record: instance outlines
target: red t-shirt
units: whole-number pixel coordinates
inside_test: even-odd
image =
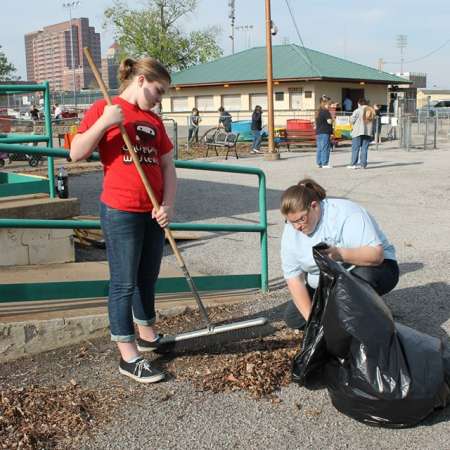
[[[108,129],[98,144],[101,160],[104,170],[103,190],[101,196],[101,201],[110,207],[121,210],[135,212],[146,212],[151,211],[153,207],[131,157],[123,140],[118,125]],[[160,164],[161,156],[171,151],[173,146],[167,135],[163,124],[160,118],[150,111],[143,111],[136,105],[130,103],[120,97],[114,97],[111,103],[121,105],[124,116],[124,126],[137,153],[144,171],[159,203],[163,201],[163,176]],[[78,133],[83,133],[93,125],[103,113],[107,101],[101,100],[94,103],[86,113],[78,129]]]

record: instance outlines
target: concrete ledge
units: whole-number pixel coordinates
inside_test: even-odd
[[[83,340],[107,335],[109,325],[107,315],[98,315],[94,316],[79,317],[64,319],[65,318],[37,321],[18,322],[5,324],[0,324],[0,363],[43,352],[74,344]]]
[[[19,321],[5,317],[4,322],[0,324],[0,363],[1,363],[79,343],[86,340],[109,335],[109,322],[106,310],[106,304],[99,308],[97,303],[99,299],[92,299],[99,314],[92,314],[93,309],[86,306],[84,310],[48,312],[40,313],[34,311],[29,314],[30,319]],[[185,312],[187,308],[196,308],[196,302],[189,293],[184,297],[165,296],[156,299],[157,316],[170,317]],[[229,293],[220,293],[204,295],[202,299],[206,306],[213,306],[238,303],[254,298],[255,292],[238,292]],[[54,315],[66,315],[66,317],[46,318],[44,316]],[[75,312],[78,316],[71,316]],[[40,315],[44,317],[39,321]]]

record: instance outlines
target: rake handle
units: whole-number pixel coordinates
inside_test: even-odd
[[[184,274],[206,323],[209,325],[209,320],[208,315],[199,295],[192,278],[188,271],[183,258],[177,246],[176,242],[170,229],[166,227],[164,229],[166,237],[169,242],[180,267]],[[119,127],[122,137],[127,147],[128,151],[131,156],[135,166],[152,203],[157,212],[160,207],[159,203],[143,169],[138,156],[134,150],[132,143],[126,130],[122,122]],[[113,105],[104,82],[98,70],[94,61],[90,49],[84,46],[83,50],[89,64],[96,80],[108,105]]]

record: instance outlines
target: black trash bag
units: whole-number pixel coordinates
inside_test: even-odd
[[[412,426],[425,418],[437,408],[445,407],[450,399],[450,359],[440,340],[400,324],[394,323],[392,315],[382,299],[368,283],[358,278],[324,255],[317,248],[312,251],[320,270],[319,285],[314,297],[311,315],[306,326],[303,349],[294,359],[293,380],[308,388],[326,385],[334,406],[341,412],[355,419],[368,424],[393,427]]]

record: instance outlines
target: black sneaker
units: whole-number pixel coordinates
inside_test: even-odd
[[[163,335],[159,333],[154,341],[149,341],[139,338],[137,338],[137,347],[140,352],[152,352],[158,350],[160,347],[160,342],[163,337]]]
[[[149,361],[141,357],[137,361],[133,362],[126,362],[121,358],[119,366],[119,372],[141,383],[154,383],[162,380],[165,378],[165,374],[157,369],[153,368],[150,364]]]

